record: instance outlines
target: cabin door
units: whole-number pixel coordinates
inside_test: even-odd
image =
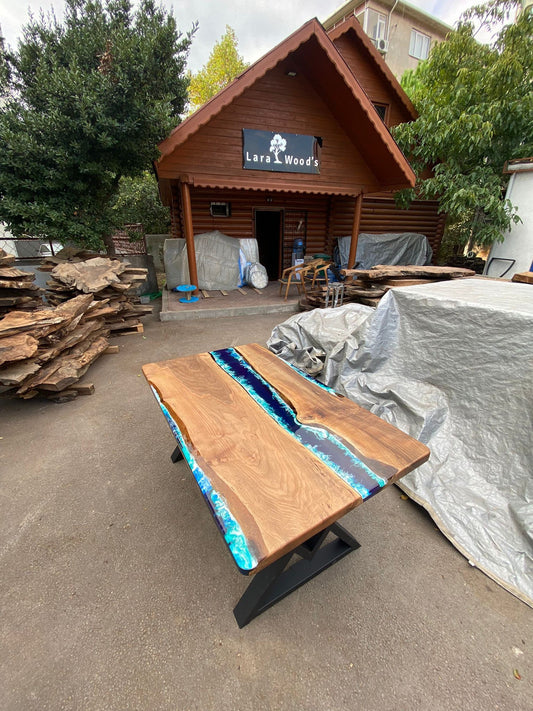
[[[269,280],[274,281],[278,279],[281,275],[281,257],[283,226],[283,210],[263,210],[255,209],[255,236],[258,242],[260,263],[266,268]]]

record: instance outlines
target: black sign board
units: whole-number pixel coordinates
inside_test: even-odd
[[[243,168],[255,170],[320,174],[320,156],[322,141],[321,137],[248,129],[243,129]]]

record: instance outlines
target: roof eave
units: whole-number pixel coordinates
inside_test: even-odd
[[[364,31],[362,27],[355,17],[351,17],[343,23],[328,31],[328,36],[333,42],[341,36],[349,32],[353,32],[360,43],[372,60],[377,68],[389,84],[394,92],[414,121],[418,117],[418,113],[405,91],[390,69],[381,55],[373,44],[370,38]]]

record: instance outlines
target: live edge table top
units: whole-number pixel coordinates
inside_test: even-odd
[[[143,371],[241,572],[248,574],[257,572],[332,524],[352,509],[428,459],[429,451],[425,446],[354,403],[304,375],[256,343],[145,365]]]

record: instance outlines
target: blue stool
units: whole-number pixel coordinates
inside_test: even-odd
[[[187,295],[179,299],[179,303],[193,303],[199,301],[199,297],[190,295],[192,294],[190,293],[195,291],[197,287],[193,285],[187,285],[180,285],[174,288],[172,291],[183,292]]]

